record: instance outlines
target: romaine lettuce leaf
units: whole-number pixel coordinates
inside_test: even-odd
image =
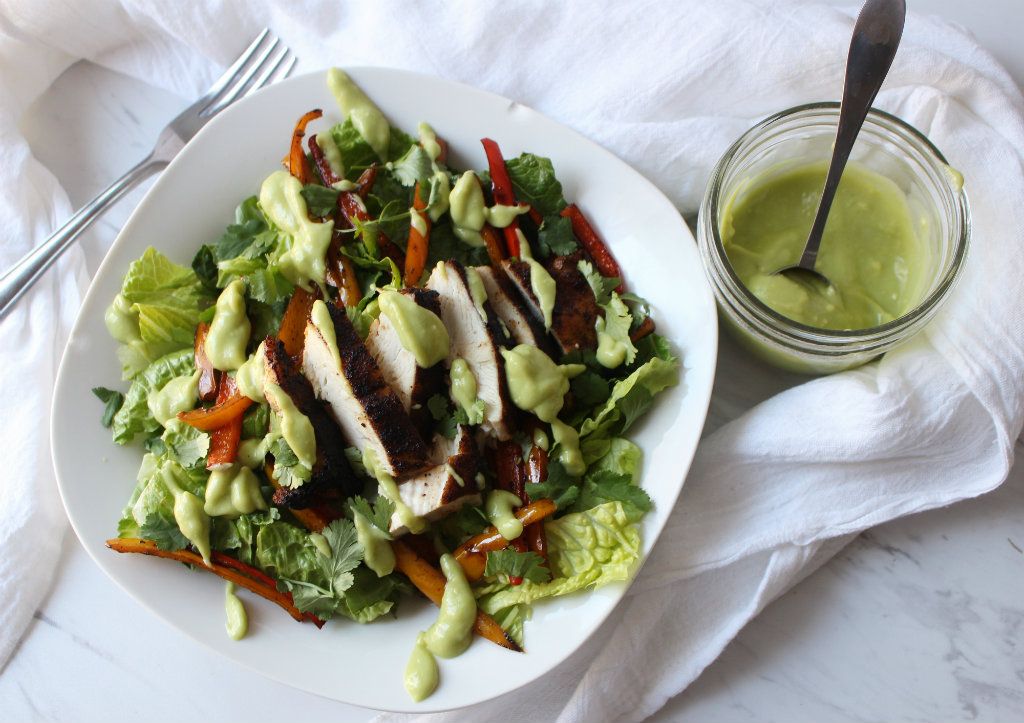
[[[203,466],[209,449],[210,435],[176,419],[170,420],[161,438],[166,448],[165,456],[177,462],[185,468],[195,468]]]
[[[145,454],[137,478],[137,484],[123,512],[118,525],[118,537],[145,537],[143,530],[147,528],[152,530],[171,525],[177,526],[173,514],[174,499],[158,473],[165,460],[153,454]],[[173,470],[175,479],[183,489],[203,499],[207,476],[205,469],[187,470],[176,463],[170,462],[175,466]]]
[[[629,376],[616,382],[608,399],[594,415],[584,421],[580,428],[581,448],[585,461],[588,465],[608,453],[611,439],[620,435],[630,428],[634,422],[648,410],[655,394],[678,383],[679,373],[679,363],[676,359],[667,360],[657,357],[653,357],[633,371]]]
[[[631,484],[639,484],[643,455],[642,451],[638,445],[625,438],[614,438],[609,441],[607,453],[588,467],[588,474],[603,471],[607,471],[618,474],[627,475]]]
[[[138,327],[137,338],[121,346],[118,353],[126,380],[132,378],[153,361],[175,350],[191,346],[200,314],[214,299],[192,269],[174,263],[153,248],[148,248],[141,257],[130,265],[122,286],[121,295]]]
[[[514,605],[532,602],[542,598],[567,594],[586,588],[591,588],[628,579],[639,557],[640,543],[639,531],[620,501],[602,504],[584,512],[573,513],[546,523],[545,529],[549,546],[549,559],[554,577],[549,582],[537,583],[525,581],[520,585],[491,585],[480,588],[477,592],[479,605],[485,612],[494,613]]]
[[[159,423],[152,417],[146,401],[151,393],[160,389],[170,380],[181,375],[194,373],[194,356],[191,346],[186,349],[180,349],[154,361],[139,375],[134,379],[127,393],[123,404],[113,419],[113,440],[119,444],[128,444],[137,434],[154,432],[160,428]]]
[[[540,212],[545,217],[557,214],[566,206],[561,184],[557,179],[551,161],[547,158],[524,152],[518,158],[508,159],[506,165],[515,193],[517,201],[528,203]]]

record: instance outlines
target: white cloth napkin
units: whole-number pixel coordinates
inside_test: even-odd
[[[985,493],[1005,479],[1024,414],[1024,337],[1020,301],[1024,296],[1024,100],[1005,71],[966,34],[934,18],[910,16],[900,52],[877,105],[901,116],[926,133],[964,175],[974,214],[974,242],[962,282],[944,311],[917,340],[868,367],[794,386],[717,430],[702,442],[676,512],[627,598],[597,634],[563,665],[530,687],[485,704],[435,717],[455,721],[643,719],[692,681],[747,621],[861,530],[889,519]],[[55,0],[0,0],[2,159],[0,187],[6,234],[2,257],[8,262],[67,210],[53,179],[27,156],[15,126],[25,102],[43,89],[69,58],[83,57],[194,97],[265,23],[281,35],[310,70],[333,64],[372,64],[409,68],[462,81],[512,97],[580,130],[646,173],[684,212],[695,209],[712,166],[728,145],[755,120],[791,105],[838,96],[853,14],[806,2],[573,3],[458,4],[270,2],[183,4],[146,0],[59,2]],[[4,345],[4,399],[21,399],[23,413],[3,418],[4,435],[31,465],[0,488],[0,542],[20,545],[26,557],[0,556],[0,659],[6,655],[40,595],[53,560],[54,490],[46,456],[46,405],[61,337],[80,293],[73,256],[1,329],[26,338],[17,352]],[[732,356],[720,368],[712,424],[736,415],[728,406],[729,393],[757,364]],[[11,382],[16,367],[32,384]]]

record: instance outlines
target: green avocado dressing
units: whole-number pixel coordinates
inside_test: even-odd
[[[317,144],[323,153],[324,157],[332,173],[339,178],[344,179],[345,173],[345,167],[341,152],[330,130],[320,131],[315,137]],[[334,187],[338,188],[345,180],[334,183]],[[339,190],[347,190],[340,187]]]
[[[481,405],[477,405],[478,384],[476,378],[467,362],[460,357],[453,360],[450,370],[450,385],[451,395],[455,402],[465,411],[469,425],[477,425],[483,423],[484,411]]]
[[[345,72],[337,68],[328,70],[327,83],[341,110],[352,123],[355,128],[371,147],[381,160],[387,160],[390,137],[390,125],[383,113],[351,79]]]
[[[268,449],[268,442],[267,437],[259,438],[247,439],[240,441],[237,458],[238,463],[251,469],[256,469],[263,466]]]
[[[596,353],[596,358],[599,363],[606,368],[613,369],[618,367],[625,361],[627,354],[627,348],[624,342],[607,332],[605,319],[599,317],[595,324],[598,342]]]
[[[404,672],[404,687],[414,702],[418,702],[427,698],[436,690],[439,680],[439,672],[436,660],[426,646],[424,633],[420,633],[414,645]]]
[[[318,299],[312,305],[310,318],[314,326],[318,331],[326,344],[331,355],[335,363],[340,370],[341,364],[340,352],[337,343],[336,331],[333,320],[327,307],[323,301]]]
[[[247,634],[248,622],[247,614],[243,604],[235,592],[235,584],[227,581],[225,592],[226,631],[229,637],[234,640],[240,640]]]
[[[266,215],[286,236],[286,249],[278,258],[277,263],[283,275],[292,283],[310,292],[313,284],[323,287],[326,274],[325,256],[332,237],[334,222],[315,223],[309,220],[307,205],[301,195],[302,184],[287,172],[282,170],[274,172],[264,180],[260,190],[259,203]]]
[[[517,229],[517,235],[519,239],[521,260],[527,263],[530,269],[530,280],[533,293],[537,300],[543,315],[545,329],[550,329],[552,324],[552,316],[557,291],[555,281],[543,266],[533,258],[529,244],[522,232]]]
[[[456,182],[449,195],[449,207],[455,235],[462,241],[468,245],[476,247],[484,246],[484,241],[480,233],[487,219],[485,202],[482,189],[476,174],[472,171],[466,171]]]
[[[484,508],[486,516],[490,522],[506,540],[513,541],[523,534],[524,524],[514,515],[513,508],[521,506],[522,502],[519,497],[512,493],[504,490],[492,490],[486,497]]]
[[[427,122],[420,122],[417,128],[419,143],[433,163],[438,160],[441,154],[441,146],[437,139],[434,129]]]
[[[416,357],[417,365],[422,368],[430,368],[448,356],[450,341],[448,332],[440,318],[432,312],[416,303],[414,299],[393,289],[384,289],[379,293],[378,300],[381,313],[385,315],[394,327],[402,346]]]
[[[437,656],[444,658],[452,658],[458,656],[468,648],[472,640],[472,630],[477,610],[476,600],[460,564],[452,555],[446,553],[440,557],[441,568],[447,580],[441,602],[437,619],[423,635],[423,642],[427,650]]]
[[[198,401],[198,386],[201,373],[198,369],[195,373],[172,378],[158,391],[150,394],[147,400],[147,406],[154,419],[165,428],[171,420],[176,418],[178,413],[192,410]]]
[[[288,394],[277,384],[267,381],[265,385],[265,391],[267,396],[273,403],[280,427],[281,434],[302,465],[311,470],[314,465],[316,457],[316,441],[313,427],[309,419],[297,408]]]
[[[216,303],[214,316],[204,343],[204,349],[208,359],[215,369],[223,371],[237,370],[246,360],[245,350],[251,331],[251,324],[246,314],[245,283],[240,279],[236,279],[222,291]]]
[[[362,514],[354,512],[353,519],[358,541],[364,552],[364,561],[369,569],[376,573],[378,577],[385,577],[394,571],[396,561],[394,553],[390,543],[392,536],[379,528],[371,522]]]
[[[586,470],[586,467],[579,444],[579,434],[575,429],[557,419],[551,421],[553,437],[557,448],[556,461],[562,464],[568,474],[575,477],[582,476]]]
[[[221,517],[236,518],[243,514],[249,514],[258,510],[267,510],[267,504],[261,492],[259,479],[249,467],[238,464],[234,464],[224,468],[212,470],[208,480],[205,494],[204,513],[211,517]]]
[[[510,350],[502,349],[501,353],[505,362],[505,372],[512,401],[520,409],[533,413],[541,420],[549,423],[556,418],[563,405],[565,395],[569,390],[569,380],[586,369],[580,365],[557,365],[548,355],[531,345],[521,344]]]
[[[411,509],[403,500],[394,478],[383,469],[375,451],[367,447],[362,454],[362,462],[368,473],[378,481],[380,493],[392,501],[395,505],[395,511],[401,523],[413,534],[418,534],[427,530],[427,523],[425,519],[414,514]]]
[[[116,341],[126,344],[141,341],[139,329],[139,315],[119,292],[114,298],[104,315],[104,322],[109,333]]]
[[[264,391],[265,371],[265,342],[261,342],[254,352],[237,370],[235,376],[235,381],[240,393],[250,399],[259,403],[264,401],[265,397]]]
[[[474,267],[466,267],[465,271],[467,286],[476,309],[482,320],[487,324],[487,316],[484,304],[488,299],[487,293],[479,273]]]
[[[487,221],[496,228],[504,228],[510,225],[517,217],[526,213],[530,210],[528,205],[505,205],[497,204],[486,209]]]
[[[181,468],[173,462],[167,461],[160,469],[160,478],[174,499],[173,515],[181,532],[194,546],[206,564],[210,565],[210,518],[205,514],[202,501],[195,495],[183,489],[176,476]]]
[[[893,321],[919,302],[924,292],[927,250],[916,232],[905,194],[893,181],[853,162],[846,167],[828,218],[815,268],[832,282],[832,286],[810,286],[773,272],[798,260],[813,220],[826,173],[825,163],[814,163],[755,180],[729,200],[721,218],[720,232],[729,261],[743,284],[768,307],[798,322],[814,327],[841,330],[865,329]]]

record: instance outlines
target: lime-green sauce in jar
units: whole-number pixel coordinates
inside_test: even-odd
[[[774,272],[798,261],[816,212],[827,168],[826,163],[814,163],[754,179],[729,200],[721,216],[720,233],[729,262],[744,285],[767,306],[790,319],[814,327],[835,330],[867,329],[890,322],[916,306],[925,292],[928,250],[916,231],[906,196],[893,181],[853,162],[847,166],[830,212],[815,268],[832,282],[832,286],[804,284]]]

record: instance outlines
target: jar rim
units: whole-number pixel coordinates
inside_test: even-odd
[[[761,120],[740,136],[725,152],[714,169],[708,187],[709,228],[716,253],[729,277],[742,296],[739,301],[776,335],[782,336],[788,344],[838,346],[881,343],[924,318],[930,317],[949,293],[960,276],[969,245],[971,222],[969,203],[964,189],[955,190],[947,180],[942,185],[955,212],[954,222],[958,232],[951,257],[935,288],[912,308],[886,324],[861,329],[835,330],[807,325],[783,315],[768,306],[751,292],[736,274],[727,256],[720,234],[718,219],[721,186],[726,170],[739,152],[774,126],[798,116],[823,111],[838,118],[840,102],[828,101],[804,104],[783,110]],[[949,167],[946,158],[926,136],[912,125],[888,112],[872,107],[864,123],[887,131],[903,131],[902,140],[906,141],[934,166]],[[948,179],[947,174],[941,172],[940,177]]]

